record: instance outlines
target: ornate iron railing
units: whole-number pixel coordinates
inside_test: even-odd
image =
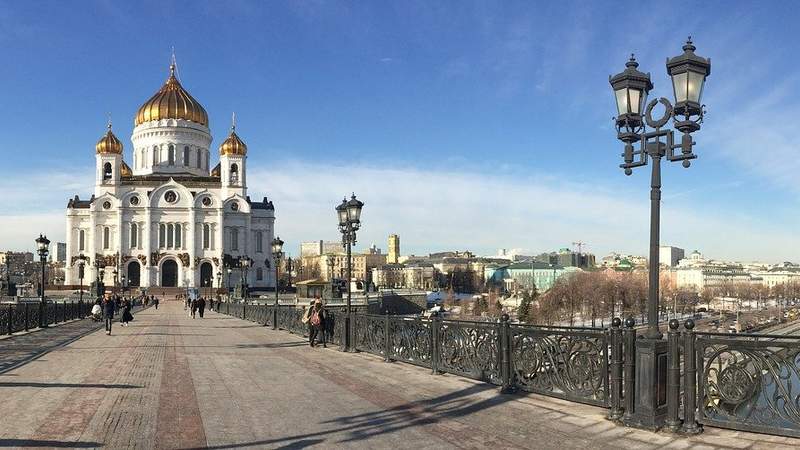
[[[495,323],[449,320],[441,320],[436,330],[438,346],[437,359],[437,368],[442,371],[496,384],[502,384],[500,364],[500,340],[499,325]]]
[[[76,319],[81,319],[89,315],[91,308],[91,304],[82,302],[56,302],[45,304],[43,312],[41,303],[24,303],[0,305],[0,332],[6,334],[29,330],[40,326],[40,314],[43,314],[43,322],[45,326]]]
[[[417,318],[403,317],[388,317],[388,327],[389,344],[388,357],[392,359],[418,365],[425,367],[431,367],[431,360],[433,352],[432,332],[431,321]]]
[[[308,325],[302,322],[303,316],[305,311],[303,309],[299,309],[292,306],[280,307],[279,305],[277,312],[277,327],[302,336],[306,335],[308,331]]]
[[[728,335],[705,333],[696,333],[697,396],[698,422],[702,424],[751,431],[800,437],[800,337],[769,335]]]
[[[609,373],[608,369],[609,347],[606,330],[600,329],[544,327],[523,325],[510,325],[510,358],[513,381],[518,388],[527,391],[600,406],[609,406]]]
[[[386,357],[386,342],[387,321],[385,316],[362,314],[354,315],[353,325],[353,331],[355,347],[358,351],[363,351]]]

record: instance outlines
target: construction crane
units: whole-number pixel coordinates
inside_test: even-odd
[[[577,253],[579,254],[583,254],[583,249],[587,244],[584,242],[578,241],[576,242],[572,242],[573,247],[574,246],[577,246]]]

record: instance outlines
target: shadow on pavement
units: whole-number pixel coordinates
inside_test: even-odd
[[[439,422],[464,416],[500,405],[514,399],[516,396],[497,394],[488,399],[470,398],[484,391],[496,391],[498,387],[487,384],[480,384],[426,400],[411,402],[384,410],[350,416],[344,416],[320,423],[320,425],[332,425],[336,427],[328,430],[266,440],[206,447],[210,449],[229,449],[256,446],[270,446],[285,442],[291,442],[279,448],[302,448],[322,442],[326,439],[313,439],[346,432],[347,437],[337,443],[365,440],[379,435],[393,433],[408,428],[435,424]]]
[[[71,383],[52,383],[30,382],[0,382],[0,388],[11,387],[25,387],[48,388],[97,388],[120,389],[138,389],[143,386],[123,384],[103,384],[87,383],[83,384]]]
[[[0,439],[0,447],[40,447],[63,448],[94,448],[101,447],[104,445],[100,442],[80,441],[64,441],[42,440],[18,439]]]
[[[243,349],[250,348],[280,348],[295,347],[308,346],[308,343],[303,341],[297,341],[293,342],[268,343],[260,344],[236,344],[235,348]]]

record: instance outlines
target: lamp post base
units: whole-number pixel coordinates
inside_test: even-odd
[[[635,386],[634,393],[635,397],[634,410],[632,414],[626,414],[623,420],[624,425],[654,431],[664,428],[667,415],[667,387],[668,345],[665,339],[652,339],[644,338],[636,341],[635,370]]]

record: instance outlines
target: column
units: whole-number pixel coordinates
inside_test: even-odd
[[[190,286],[197,286],[197,268],[195,262],[197,247],[196,218],[196,212],[194,207],[192,207],[189,212],[189,218],[187,226],[187,231],[184,237],[184,242],[189,254],[191,275],[190,278]],[[202,246],[202,236],[200,236],[200,243]]]
[[[146,266],[142,266],[140,274],[140,285],[143,287],[151,287],[151,265],[154,263],[151,261],[152,245],[152,233],[153,225],[151,221],[151,211],[149,206],[145,206],[145,223],[141,231],[143,242],[143,247],[148,264]]]

